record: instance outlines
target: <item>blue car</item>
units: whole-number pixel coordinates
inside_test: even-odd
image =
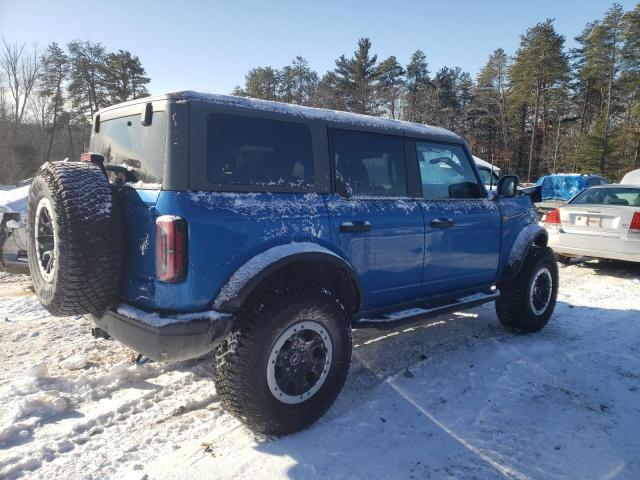
[[[487,192],[465,141],[448,130],[375,117],[227,96],[180,92],[118,104],[98,112],[93,120],[90,150],[79,161],[46,163],[30,187],[27,217],[28,255],[35,291],[42,304],[54,315],[85,315],[96,324],[96,333],[111,337],[152,359],[166,361],[191,359],[212,353],[214,380],[223,405],[255,431],[279,436],[305,428],[325,413],[344,385],[351,361],[351,327],[391,325],[494,301],[499,322],[512,329],[533,333],[544,327],[555,309],[559,275],[545,229],[540,228],[534,203],[540,188],[519,189],[517,176],[502,176],[495,192]]]

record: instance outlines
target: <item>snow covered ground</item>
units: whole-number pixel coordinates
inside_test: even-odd
[[[479,478],[554,479],[559,478],[640,479],[640,268],[628,264],[591,262],[561,269],[561,291],[556,313],[545,331],[528,336],[509,333],[499,326],[492,304],[469,311],[435,317],[421,324],[388,330],[362,329],[354,334],[354,361],[343,393],[327,415],[307,431],[281,439],[258,438],[221,409],[210,375],[208,359],[174,364],[150,363],[137,368],[132,362],[132,353],[115,342],[91,338],[89,322],[81,318],[52,318],[39,305],[28,288],[28,278],[0,274],[0,478],[88,478],[174,479],[249,478]]]

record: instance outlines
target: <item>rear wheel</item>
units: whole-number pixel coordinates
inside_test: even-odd
[[[214,378],[217,391],[225,408],[255,431],[263,434],[284,435],[306,428],[322,416],[332,404],[343,386],[348,372],[351,356],[351,333],[349,321],[344,311],[330,296],[319,294],[310,296],[292,293],[266,306],[262,306],[240,313],[231,334],[214,350]]]
[[[121,226],[108,181],[99,168],[89,163],[69,162],[55,162],[43,164],[30,186],[27,210],[27,226],[29,266],[36,295],[45,308],[54,315],[99,314],[108,308],[116,291],[121,262]]]
[[[555,308],[558,289],[558,269],[553,252],[550,248],[546,247],[533,246],[521,270],[516,278],[507,283],[500,285],[501,295],[495,304],[498,318],[503,325],[512,329],[525,332],[533,332],[541,330],[548,322]]]

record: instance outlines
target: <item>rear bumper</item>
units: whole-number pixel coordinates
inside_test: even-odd
[[[640,262],[640,241],[633,239],[614,238],[601,236],[549,232],[549,245],[556,253],[568,255],[610,259],[634,262]]]
[[[107,311],[103,316],[87,315],[89,319],[115,339],[139,353],[158,361],[181,361],[200,357],[212,351],[217,342],[228,333],[233,320],[232,316],[212,311],[170,316],[151,313],[136,309],[127,305],[122,305],[115,310]]]

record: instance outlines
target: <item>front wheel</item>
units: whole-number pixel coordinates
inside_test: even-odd
[[[305,298],[299,293],[295,295],[288,295],[268,305],[240,313],[231,334],[214,350],[214,380],[224,408],[256,432],[271,435],[284,435],[304,429],[322,416],[332,404],[343,386],[348,372],[351,356],[351,333],[349,320],[341,307],[330,296],[320,294]]]
[[[533,246],[519,274],[510,282],[500,285],[501,295],[496,302],[496,310],[499,321],[506,327],[523,332],[535,332],[541,330],[548,322],[555,308],[558,290],[558,267],[552,250],[547,247]]]

